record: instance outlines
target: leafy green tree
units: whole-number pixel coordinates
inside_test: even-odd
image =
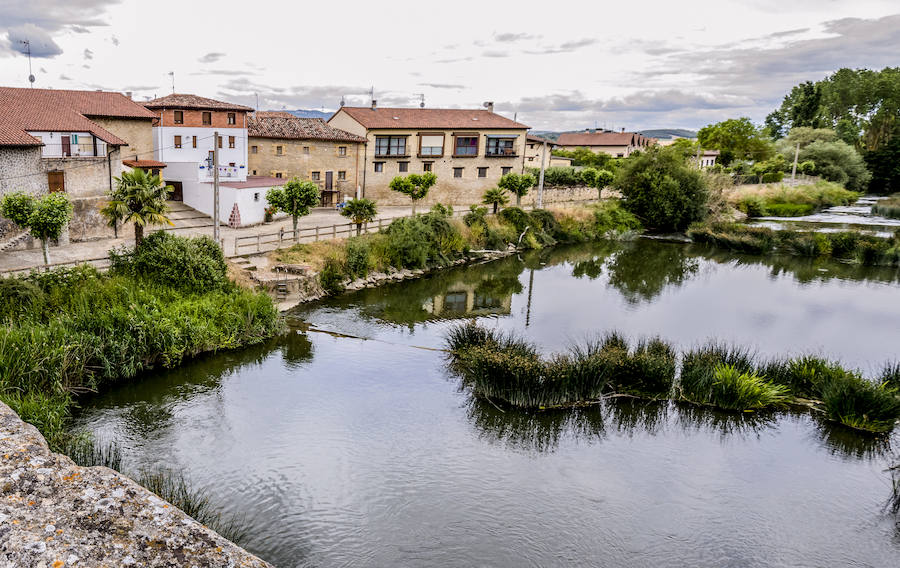
[[[100,210],[105,215],[111,224],[118,221],[134,223],[135,245],[140,245],[144,235],[144,227],[152,225],[173,224],[167,216],[169,209],[166,201],[173,187],[163,185],[161,177],[139,169],[123,172],[121,176],[114,178],[116,185],[109,194],[110,200],[109,204]]]
[[[0,204],[0,213],[11,220],[23,230],[28,229],[33,236],[41,241],[45,266],[50,264],[49,249],[50,241],[59,238],[72,216],[73,207],[67,195],[61,192],[50,193],[38,199],[20,192],[16,192],[5,196]]]
[[[815,164],[812,160],[809,160],[798,163],[798,169],[802,174],[809,175],[814,175],[816,168]]]
[[[364,223],[372,222],[377,214],[376,203],[372,200],[361,198],[348,200],[341,211],[341,215],[350,218],[352,222],[356,224],[358,237],[361,233],[361,228]]]
[[[602,199],[602,190],[610,185],[614,182],[615,176],[611,171],[605,169],[601,169],[596,172],[593,185],[598,191],[598,199]]]
[[[521,198],[535,185],[536,181],[532,175],[528,174],[521,175],[513,173],[509,173],[501,177],[497,184],[499,188],[508,191],[516,196],[516,205],[518,208],[521,204]]]
[[[416,205],[418,201],[425,198],[430,188],[436,184],[437,177],[433,172],[428,172],[423,174],[411,174],[407,176],[398,176],[392,179],[389,186],[391,190],[404,194],[410,197],[412,201],[412,214],[416,215]]]
[[[300,217],[308,215],[311,208],[319,205],[320,193],[317,185],[313,182],[300,180],[295,177],[288,181],[283,186],[270,188],[266,195],[266,199],[270,206],[274,207],[278,210],[291,215],[293,226],[293,239],[295,243],[299,241],[298,221]]]
[[[586,147],[579,147],[572,150],[555,149],[550,153],[554,156],[569,158],[573,159],[572,166],[584,166],[596,168],[604,168],[609,167],[609,164],[614,161],[614,158],[604,152],[595,153]]]
[[[764,137],[763,132],[751,122],[749,118],[741,118],[737,119],[730,119],[703,127],[698,133],[698,140],[703,148],[720,150],[719,161],[726,166],[736,159],[745,159],[757,161],[769,159],[775,152],[774,145]]]
[[[779,139],[792,129],[799,127],[819,128],[827,122],[822,115],[821,105],[822,97],[822,89],[820,84],[808,81],[794,87],[789,94],[784,97],[781,107],[767,116],[765,121],[765,125],[773,139]]]
[[[499,207],[507,205],[509,200],[505,189],[498,187],[487,190],[483,196],[482,204],[493,205],[493,214],[497,214]]]
[[[799,157],[800,162],[814,161],[817,174],[826,180],[838,183],[853,191],[864,191],[867,187],[871,178],[862,155],[855,148],[840,140],[831,142],[817,141],[800,150]]]
[[[695,157],[700,147],[699,141],[686,138],[677,138],[669,147],[678,152],[686,158]]]
[[[683,231],[693,222],[703,220],[708,212],[709,191],[702,172],[688,166],[678,150],[654,147],[626,159],[619,170],[614,185],[624,196],[623,206],[641,220],[645,226],[661,231]]]
[[[867,165],[872,175],[872,179],[869,185],[869,190],[878,193],[891,193],[900,192],[900,126],[897,132],[889,142],[881,146],[876,150],[867,152],[864,157]]]

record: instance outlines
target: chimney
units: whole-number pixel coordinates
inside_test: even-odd
[[[127,91],[126,90],[125,95],[128,99],[132,99],[132,91]]]
[[[625,133],[625,127],[622,127],[621,130],[622,133]]]
[[[487,107],[488,112],[493,113],[494,111],[494,104],[491,100],[491,102],[488,102]]]
[[[372,110],[376,110],[377,102],[377,100],[373,99],[372,98],[371,104],[371,108]]]

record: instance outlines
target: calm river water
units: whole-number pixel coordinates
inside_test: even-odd
[[[156,374],[85,402],[78,425],[122,446],[128,469],[163,466],[178,470],[228,513],[242,514],[251,532],[244,546],[277,566],[736,566],[900,566],[900,528],[884,507],[891,494],[890,464],[899,459],[889,440],[864,437],[804,413],[728,414],[677,405],[621,402],[589,410],[534,413],[503,411],[470,397],[444,368],[441,338],[450,325],[468,319],[527,335],[548,352],[603,331],[617,329],[633,337],[656,334],[685,348],[713,338],[750,346],[764,354],[820,353],[874,374],[884,362],[898,357],[900,338],[900,276],[896,270],[867,269],[833,262],[734,256],[679,244],[641,240],[631,243],[563,247],[343,296],[296,309],[290,316],[292,332],[263,346],[199,359],[179,369]]]

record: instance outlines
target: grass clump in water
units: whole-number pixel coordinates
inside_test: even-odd
[[[751,410],[783,406],[787,401],[789,392],[787,387],[770,382],[752,372],[742,371],[734,366],[721,364],[715,367],[709,397],[706,401],[696,400],[694,402],[705,402],[726,410]]]
[[[884,217],[900,219],[900,193],[896,193],[889,197],[878,201],[871,206],[871,212],[876,215],[880,215]]]
[[[890,387],[888,383],[875,384],[853,373],[847,373],[839,378],[835,377],[823,385],[821,394],[827,418],[856,429],[878,433],[890,432],[900,416],[900,400],[895,389]]]
[[[687,232],[688,236],[695,242],[712,245],[734,251],[755,254],[763,254],[773,250],[776,243],[776,232],[764,227],[757,227],[736,223],[711,223],[693,225]]]

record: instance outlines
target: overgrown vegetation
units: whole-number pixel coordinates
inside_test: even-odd
[[[900,231],[888,239],[855,231],[848,231],[833,233],[824,233],[809,231],[780,231],[767,228],[737,223],[714,222],[692,226],[687,233],[693,241],[739,252],[761,254],[776,251],[799,256],[812,257],[828,257],[855,262],[866,265],[900,266]]]
[[[108,275],[86,265],[0,280],[0,397],[25,420],[37,426],[55,449],[65,441],[68,415],[78,393],[100,390],[118,381],[130,379],[152,367],[174,367],[195,354],[250,345],[273,335],[282,325],[270,297],[238,287],[226,279],[221,251],[208,239],[185,239],[163,233],[146,238],[133,254],[119,252]]]
[[[872,206],[871,211],[874,215],[879,215],[890,218],[900,219],[900,193],[899,193],[878,201]]]
[[[821,410],[826,418],[855,429],[878,433],[890,432],[900,417],[900,394],[895,384],[897,365],[888,365],[878,381],[865,380],[859,372],[845,369],[836,363],[810,356],[762,361],[743,349],[712,343],[683,352],[680,377],[676,376],[676,350],[662,339],[641,340],[631,346],[625,338],[615,333],[573,348],[565,354],[542,357],[534,345],[518,337],[480,327],[471,322],[453,327],[446,336],[450,367],[477,396],[518,408],[541,408],[592,403],[605,397],[626,395],[644,398],[668,398],[735,411],[744,411],[779,408],[790,404],[810,406]]]
[[[819,181],[813,184],[798,185],[793,187],[784,185],[778,186],[743,187],[729,193],[727,199],[731,205],[751,217],[772,216],[797,216],[809,214],[827,207],[851,204],[859,198],[860,194],[843,188],[838,184],[826,181]]]

